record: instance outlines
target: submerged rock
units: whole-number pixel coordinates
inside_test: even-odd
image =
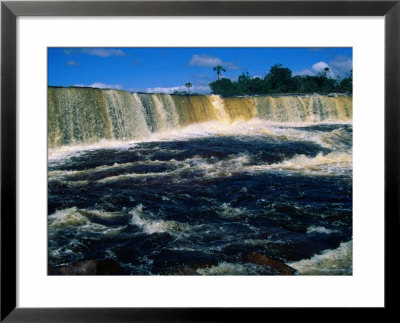
[[[270,258],[261,253],[257,252],[251,252],[253,253],[246,254],[242,256],[242,260],[246,262],[248,262],[268,267],[271,271],[272,274],[283,275],[293,275],[297,273],[297,271],[293,268],[285,264],[284,262]]]
[[[98,260],[90,259],[92,260],[79,261],[69,265],[57,268],[49,267],[48,272],[49,275],[118,275],[122,273],[121,267],[114,261],[110,259]]]

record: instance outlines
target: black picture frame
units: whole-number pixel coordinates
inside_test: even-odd
[[[16,115],[16,19],[20,16],[384,16],[385,20],[385,188],[385,308],[367,312],[382,320],[382,311],[396,310],[395,290],[399,282],[394,261],[398,256],[399,218],[399,163],[400,57],[400,1],[263,1],[95,1],[69,2],[45,1],[41,2],[5,1],[1,3],[1,318],[2,322],[138,322],[235,321],[239,320],[250,321],[267,319],[265,309],[223,308],[55,308],[16,308],[17,291],[16,278],[17,267],[16,260],[16,184],[16,136],[17,132]],[[287,308],[269,309],[279,316],[286,315]],[[338,316],[336,309],[328,308],[329,316]],[[294,308],[289,310],[304,313],[301,309]],[[370,261],[374,261],[373,254]]]

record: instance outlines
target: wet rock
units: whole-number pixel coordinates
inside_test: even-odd
[[[186,266],[172,273],[174,275],[199,275],[196,271],[197,268],[195,268]]]
[[[110,259],[98,260],[91,259],[91,260],[80,261],[63,267],[55,268],[49,267],[48,272],[49,275],[118,275],[122,273],[121,267],[114,261]]]
[[[297,271],[293,268],[287,265],[281,261],[270,258],[265,255],[258,252],[254,252],[247,254],[243,255],[242,259],[243,261],[253,263],[259,265],[265,266],[271,269],[272,273],[280,275],[294,275]]]
[[[115,275],[120,274],[122,270],[118,263],[110,259],[104,259],[106,260],[98,261],[97,266],[97,275]]]
[[[53,267],[49,266],[48,267],[48,275],[60,275],[60,271],[57,269]]]
[[[217,264],[217,262],[212,254],[205,253],[193,251],[177,250],[163,250],[153,258],[153,266],[152,271],[156,274],[163,275],[174,274],[175,271],[178,271],[185,267],[189,267],[195,270],[198,268],[206,266],[211,266]]]

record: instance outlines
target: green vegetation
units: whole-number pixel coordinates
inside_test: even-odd
[[[188,89],[189,94],[190,93],[190,89],[192,86],[193,85],[189,82],[187,82],[186,84],[185,82],[185,87],[189,88]]]
[[[218,80],[220,80],[220,76],[222,75],[221,71],[226,72],[226,68],[225,70],[222,66],[218,65],[219,66],[215,66],[213,69],[213,72],[214,70],[217,74]]]
[[[212,69],[217,72],[218,80],[214,81],[209,84],[213,94],[218,94],[224,96],[258,95],[273,94],[296,94],[319,93],[323,94],[332,93],[352,93],[352,70],[346,78],[340,80],[329,77],[329,68],[327,67],[321,72],[315,76],[307,75],[303,76],[297,75],[292,77],[292,72],[289,68],[281,66],[283,64],[275,64],[271,68],[269,73],[262,79],[259,77],[251,77],[248,72],[243,73],[239,76],[237,81],[225,78],[220,79],[221,71],[227,71],[221,66],[217,66]]]
[[[201,95],[201,94],[196,92],[180,91],[174,90],[176,91],[173,91],[172,95],[175,95],[188,96],[188,95],[193,96]]]

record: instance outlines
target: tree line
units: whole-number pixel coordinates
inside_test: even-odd
[[[289,68],[281,66],[283,64],[276,64],[271,67],[269,72],[263,79],[259,77],[251,77],[248,72],[241,74],[236,81],[226,78],[221,78],[221,71],[226,71],[220,64],[212,69],[217,73],[218,80],[209,83],[212,93],[224,96],[262,95],[271,94],[292,94],[296,93],[300,94],[317,93],[323,94],[332,93],[352,93],[352,69],[344,79],[340,80],[329,77],[329,68],[327,67],[322,71],[316,75],[300,75],[292,76],[292,72]]]

